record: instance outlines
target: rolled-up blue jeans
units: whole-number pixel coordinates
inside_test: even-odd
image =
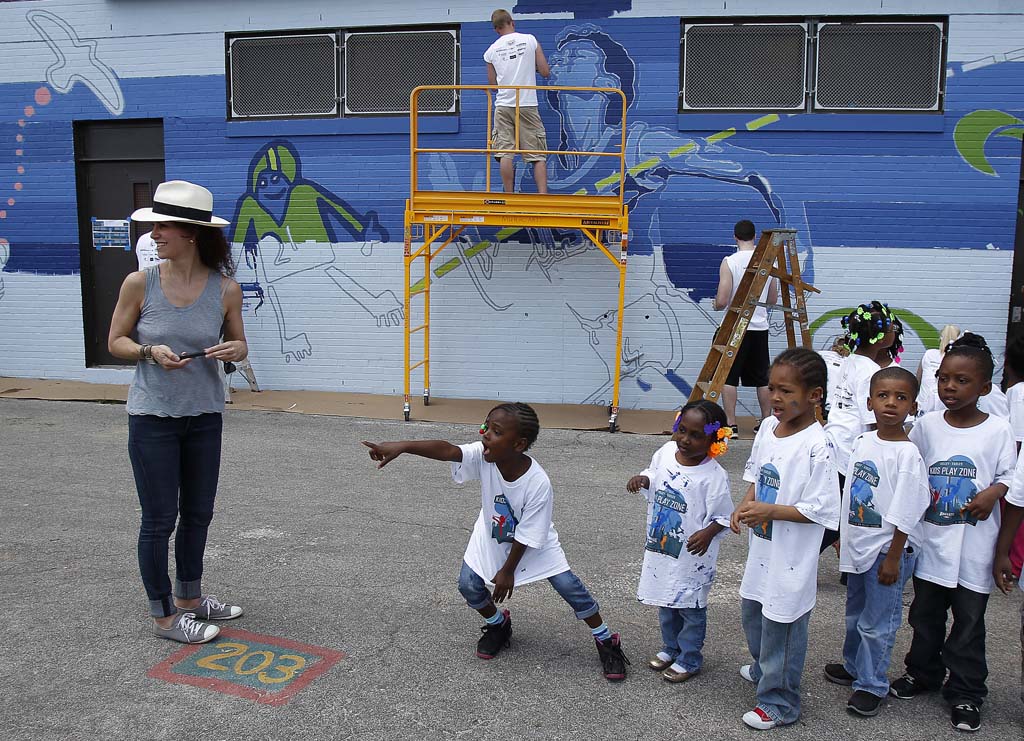
[[[582,620],[599,613],[599,606],[580,579],[570,569],[548,578],[548,581],[555,590],[572,608],[577,618]],[[464,561],[459,575],[458,584],[459,591],[466,600],[469,607],[475,610],[480,610],[492,603],[492,596],[483,579]]]
[[[884,698],[888,695],[889,685],[887,674],[896,635],[902,620],[904,585],[913,573],[917,555],[912,549],[903,551],[897,582],[887,587],[878,582],[878,570],[886,554],[880,554],[870,569],[862,574],[848,573],[846,615],[846,634],[843,651],[845,670],[855,677],[853,688]]]
[[[807,646],[808,626],[811,610],[790,623],[779,623],[762,616],[762,604],[754,600],[741,599],[741,618],[749,649],[754,661],[751,668],[751,676],[757,683],[758,706],[775,721],[782,724],[791,724],[799,718],[801,709],[800,687]]]
[[[707,614],[706,607],[683,608],[659,607],[659,618],[663,642],[663,651],[672,657],[675,663],[687,672],[693,673],[699,671],[703,664],[702,649],[706,636]]]
[[[175,614],[168,568],[168,541],[177,524],[175,542],[176,578],[173,593],[182,599],[200,598],[204,555],[208,528],[212,518],[219,475],[222,428],[222,416],[218,412],[199,415],[179,418],[150,415],[129,415],[128,447],[142,512],[138,543],[138,561],[152,616],[165,617]]]

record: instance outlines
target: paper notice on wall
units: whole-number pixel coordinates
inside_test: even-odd
[[[130,220],[98,219],[92,216],[91,221],[93,242],[94,248],[99,251],[105,248],[119,248],[130,252],[132,248],[130,237]]]

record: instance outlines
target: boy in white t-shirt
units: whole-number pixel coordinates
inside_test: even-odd
[[[613,634],[600,615],[598,605],[584,585],[570,569],[552,522],[553,494],[548,476],[538,462],[525,453],[540,434],[536,412],[526,403],[506,403],[492,408],[480,430],[482,441],[459,446],[441,440],[364,443],[381,468],[404,452],[450,463],[454,482],[481,481],[482,506],[466,549],[458,586],[467,603],[486,620],[475,654],[482,659],[492,659],[510,642],[511,622],[509,610],[498,610],[496,605],[511,597],[515,587],[545,578],[590,628],[597,646],[605,677],[613,682],[625,679],[627,660],[621,649],[619,633]]]
[[[733,509],[728,474],[715,459],[726,452],[731,434],[724,410],[714,402],[702,400],[686,404],[677,416],[672,438],[655,453],[646,469],[628,481],[627,491],[643,493],[647,503],[647,534],[643,565],[637,595],[639,602],[658,607],[663,647],[648,663],[651,669],[662,672],[662,678],[671,683],[685,682],[700,672],[703,662],[702,650],[706,633],[708,595],[714,580],[721,533],[727,529]]]
[[[948,348],[937,372],[938,395],[946,409],[920,417],[909,436],[918,447],[928,469],[931,502],[921,526],[920,548],[913,578],[914,596],[907,619],[914,631],[911,646],[905,658],[906,673],[890,685],[890,695],[907,700],[927,691],[940,689],[951,708],[950,723],[957,730],[976,731],[982,726],[980,708],[987,694],[984,615],[994,583],[993,574],[994,553],[1000,525],[1000,500],[1006,495],[1017,455],[1009,422],[978,410],[978,399],[990,389],[994,363],[990,351],[976,335],[966,335]],[[954,620],[946,636],[949,611]]]
[[[904,426],[906,418],[915,416],[918,382],[914,374],[897,366],[889,366],[872,375],[868,405],[876,420],[876,430],[862,434],[854,443],[844,488],[840,529],[840,570],[847,575],[846,631],[842,663],[827,664],[823,670],[829,682],[854,687],[846,708],[863,716],[875,716],[889,691],[887,672],[896,635],[902,620],[902,599],[905,582],[912,576],[920,542],[919,525],[930,502],[927,471],[918,448],[908,439]]]

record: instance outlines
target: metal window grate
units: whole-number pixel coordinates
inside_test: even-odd
[[[940,105],[940,88],[942,76],[943,32],[940,23],[864,23],[850,24],[824,23],[819,26],[817,46],[815,108],[827,110],[937,110]]]
[[[245,37],[231,39],[229,47],[230,63],[231,117],[236,118],[336,115],[338,111],[337,60],[336,34],[318,33],[298,35]]]
[[[683,76],[681,110],[792,110],[805,108],[805,94],[807,34],[805,24],[780,24],[689,24],[684,26],[683,47]]]
[[[427,30],[422,31],[354,32],[345,34],[344,68],[345,91],[344,110],[348,115],[408,112],[411,90],[420,85],[457,85],[457,38],[455,30]],[[419,111],[429,113],[456,113],[456,96],[454,90],[426,91],[419,96]]]

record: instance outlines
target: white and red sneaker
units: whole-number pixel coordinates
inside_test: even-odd
[[[761,707],[755,707],[754,709],[744,714],[742,717],[743,722],[748,726],[757,730],[768,730],[773,728],[780,724],[769,716]]]

